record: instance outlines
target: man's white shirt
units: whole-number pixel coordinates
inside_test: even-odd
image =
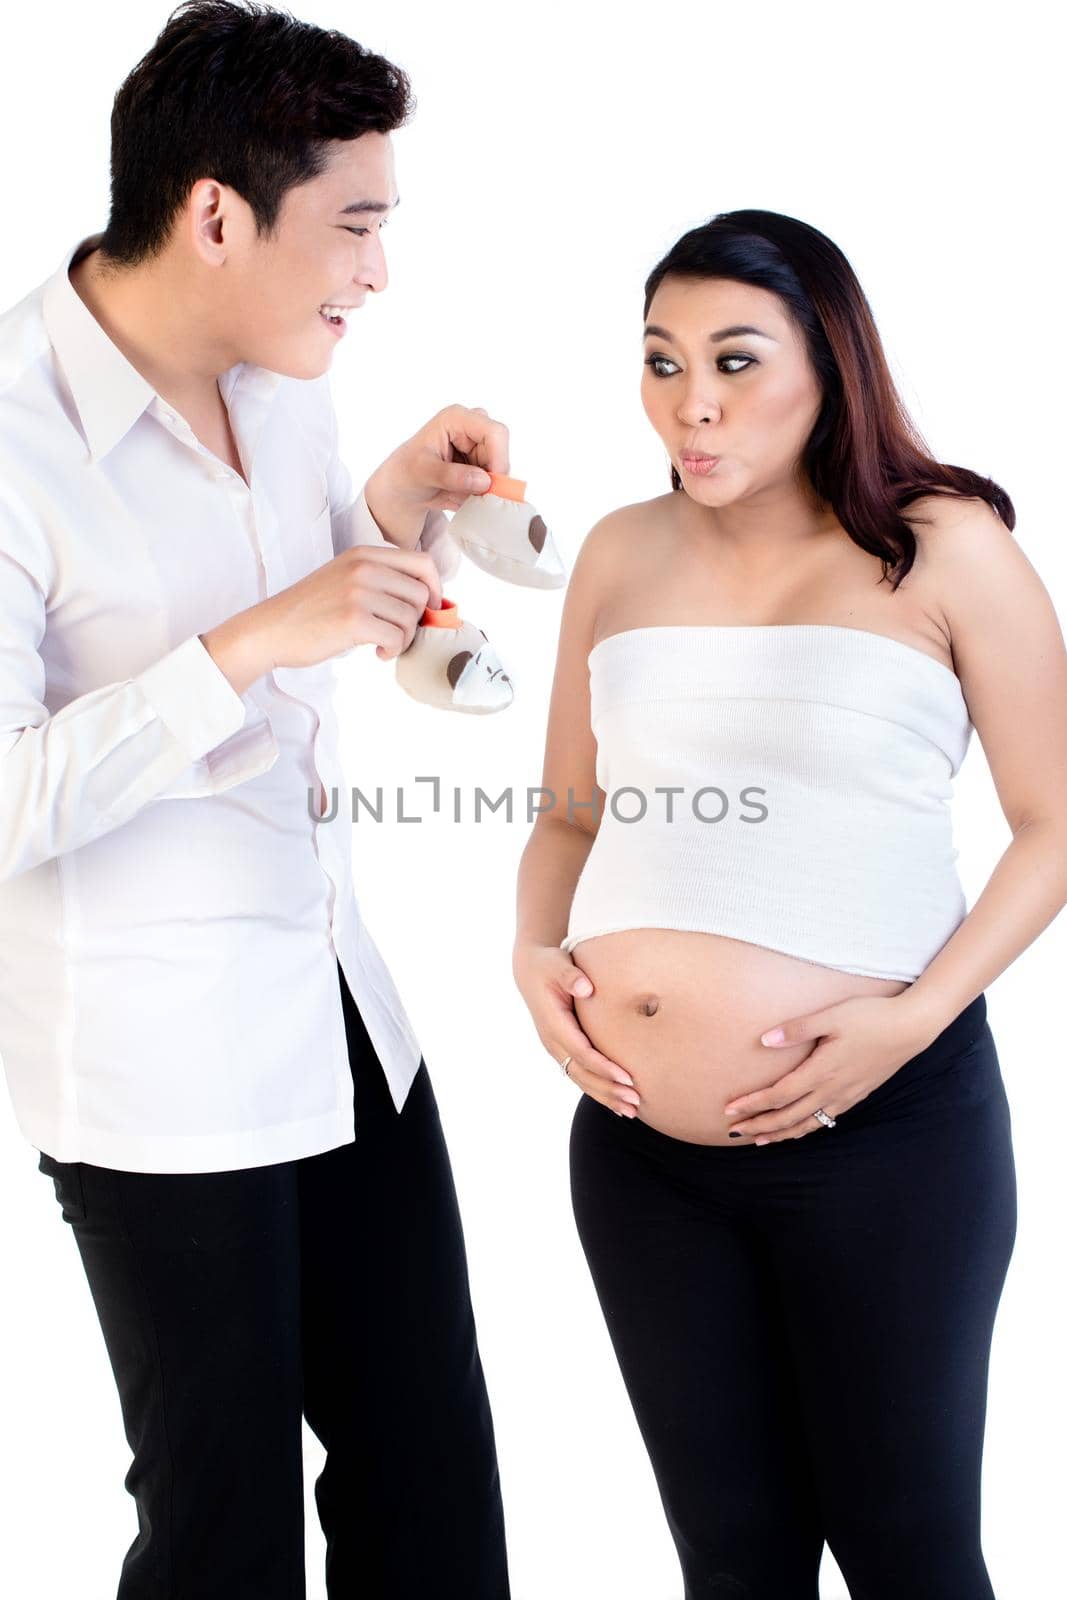
[[[355,544],[389,545],[340,460],[328,378],[301,382],[241,363],[218,380],[248,482],[208,450],[119,351],[73,289],[68,268],[98,241],[97,234],[69,252],[54,275],[0,319],[0,1049],[16,1121],[32,1145],[58,1159],[150,1172],[211,1171],[259,1166],[322,1152],[354,1139],[353,1095],[337,970],[339,961],[400,1110],[421,1061],[420,1046],[384,961],[362,920],[352,881],[351,828],[317,819],[319,785],[345,793],[334,710],[335,664],[271,670],[238,696],[197,635],[280,591]],[[420,541],[446,580],[462,560],[443,513],[430,514]]]

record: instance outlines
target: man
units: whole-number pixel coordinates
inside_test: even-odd
[[[362,644],[393,661],[460,560],[443,514],[489,480],[464,459],[508,473],[507,431],[483,411],[449,406],[375,469],[359,496],[339,458],[327,374],[346,316],[387,283],[379,228],[398,201],[389,133],[411,115],[403,71],[350,40],[257,5],[198,0],[180,7],[117,94],[112,119],[112,206],[106,230],[73,248],[54,276],[0,321],[0,1044],[16,1118],[52,1180],[81,1255],[119,1390],[140,1529],[123,1562],[118,1599],[289,1600],[305,1595],[301,1426],[305,1416],[328,1452],[316,1488],[330,1595],[505,1600],[509,1593],[499,1478],[452,1175],[432,1088],[411,1024],[353,897],[349,841],[322,820],[328,787],[341,786],[331,660]]]

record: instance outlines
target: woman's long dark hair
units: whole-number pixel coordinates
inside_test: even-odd
[[[883,561],[883,579],[894,570],[894,591],[912,567],[916,552],[915,534],[901,513],[913,501],[929,493],[982,498],[990,504],[1010,530],[1015,526],[1015,510],[1006,492],[990,478],[935,460],[908,414],[894,385],[868,301],[846,257],[826,235],[799,220],[771,211],[750,209],[721,213],[681,237],[654,268],[645,282],[645,320],[654,294],[664,276],[731,279],[771,291],[779,297],[801,331],[823,395],[822,406],[799,463],[818,497],[829,505],[854,543]],[[681,479],[671,464],[671,488],[682,490]]]

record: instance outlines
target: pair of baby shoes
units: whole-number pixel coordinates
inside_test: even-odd
[[[396,660],[396,680],[410,696],[436,708],[482,714],[504,710],[513,700],[513,683],[482,628],[462,619],[455,601],[442,597],[441,607],[425,610],[409,646]],[[473,563],[501,580],[542,590],[565,585],[568,576],[545,521],[525,499],[525,482],[504,475],[490,473],[490,487],[484,493],[471,495],[455,513],[448,526],[448,534]]]

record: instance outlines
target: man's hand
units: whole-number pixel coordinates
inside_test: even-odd
[[[359,544],[319,567],[294,584],[238,614],[199,637],[238,694],[243,694],[252,682],[275,666],[296,667],[316,665],[366,643],[376,643],[380,661],[392,660],[409,647],[426,606],[439,609],[442,598],[439,575],[430,554]]]
[[[365,498],[370,513],[387,538],[403,549],[413,549],[421,536],[428,513],[434,510],[456,510],[473,493],[485,492],[489,485],[488,472],[509,474],[509,436],[505,424],[491,419],[484,408],[467,408],[456,404],[443,409],[375,469],[365,485]]]

